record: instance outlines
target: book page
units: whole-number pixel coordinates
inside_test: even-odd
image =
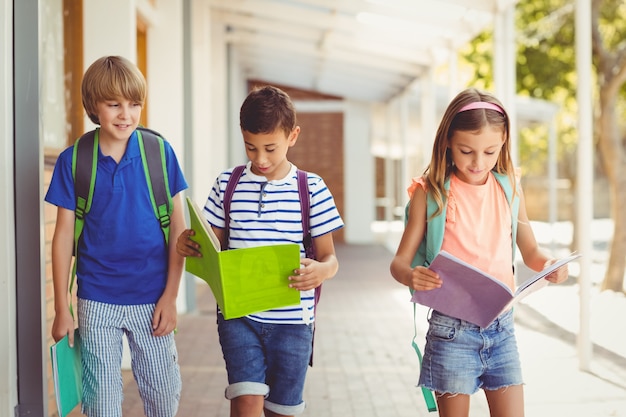
[[[520,285],[516,291],[516,297],[519,297],[522,293],[527,292],[529,293],[524,295],[524,296],[529,294],[535,291],[541,287],[545,286],[550,281],[545,281],[545,283],[541,283],[537,284],[537,282],[548,276],[551,273],[555,271],[559,268],[572,261],[580,257],[580,254],[572,254],[569,256],[561,259],[537,273],[533,276]]]
[[[211,225],[208,222],[204,216],[202,210],[190,197],[187,197],[188,207],[191,218],[192,216],[191,223],[192,226],[198,225],[203,228],[204,234],[208,236],[210,241],[213,245],[216,251],[219,252],[221,251],[221,244],[219,240],[212,229]],[[196,231],[197,233],[203,231]]]
[[[514,296],[512,292],[505,284],[468,263],[444,251],[440,251],[428,268],[438,273],[442,280],[442,287],[426,291],[414,291],[412,301],[432,308],[445,314],[465,320],[483,327],[487,326],[498,316],[524,297],[546,286],[550,282],[542,278],[581,255],[572,255],[562,259],[538,273],[519,287]]]

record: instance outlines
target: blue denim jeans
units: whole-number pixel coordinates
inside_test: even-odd
[[[523,384],[521,368],[514,330],[513,312],[508,310],[487,327],[483,328],[468,322],[433,311],[429,321],[429,329],[426,336],[426,344],[419,381],[419,385],[430,389],[438,393],[461,394],[473,394],[481,388],[485,390],[496,390],[504,387]]]
[[[227,371],[229,385],[226,390],[226,398],[231,399],[243,395],[265,395],[264,407],[278,414],[291,415],[302,413],[305,407],[302,395],[312,347],[313,324],[271,324],[258,322],[246,317],[226,320],[218,313],[218,332]]]

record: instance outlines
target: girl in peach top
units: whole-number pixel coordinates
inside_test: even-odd
[[[513,289],[511,208],[492,171],[507,175],[515,191],[514,198],[520,198],[516,242],[524,262],[531,269],[539,271],[556,261],[545,254],[539,249],[528,219],[521,187],[516,180],[510,152],[509,118],[501,103],[491,94],[471,88],[460,92],[448,106],[436,134],[431,161],[421,178],[415,180],[410,188],[411,200],[406,228],[390,267],[391,273],[397,281],[416,291],[426,291],[441,287],[442,281],[438,275],[424,266],[411,267],[414,256],[427,231],[427,193],[431,193],[439,208],[436,217],[447,204],[443,249],[496,277]],[[505,312],[486,328],[432,310],[418,385],[435,391],[440,417],[469,415],[470,395],[482,388],[488,401],[491,416],[520,417],[524,415],[523,386],[519,356],[514,332],[512,310]],[[568,276],[567,266],[563,266],[545,278],[554,283],[564,282]],[[444,183],[450,179],[450,190],[445,192]]]

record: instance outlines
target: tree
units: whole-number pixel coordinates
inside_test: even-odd
[[[614,222],[614,231],[606,273],[601,288],[623,292],[626,263],[626,137],[624,122],[626,117],[626,4],[623,0],[592,0],[592,30],[593,60],[597,81],[597,102],[594,129],[594,136],[597,150],[596,173],[607,177],[611,202],[611,215]],[[576,90],[574,5],[574,0],[520,0],[516,6],[517,46],[517,94],[559,103],[562,109],[558,120],[559,154],[559,174],[576,184],[575,151],[577,139],[576,110]],[[476,38],[464,55],[464,59],[475,68],[473,85],[491,86],[491,33],[485,33]],[[525,136],[520,132],[520,153],[522,165],[537,169],[546,165],[546,161],[530,151],[546,145],[532,140],[533,131]]]
[[[596,116],[595,131],[600,159],[609,183],[611,199],[611,211],[614,224],[614,231],[606,274],[601,288],[617,291],[623,291],[626,262],[626,143],[623,125],[618,122],[624,119],[623,115],[626,78],[626,18],[626,4],[621,0],[592,0],[592,45],[594,65],[597,71],[598,87],[598,112]],[[617,116],[621,108],[622,117]]]

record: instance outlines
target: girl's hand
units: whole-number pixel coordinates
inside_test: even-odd
[[[195,232],[191,229],[185,229],[179,236],[177,240],[176,246],[176,250],[179,255],[185,257],[191,256],[196,257],[200,257],[202,256],[198,249],[199,249],[200,245],[190,239],[190,236],[194,236]]]
[[[421,291],[432,290],[441,287],[442,281],[437,273],[425,267],[421,266],[417,266],[411,270],[411,277],[409,287],[414,290]]]
[[[568,267],[567,263],[557,269],[544,278],[552,283],[557,284],[561,283],[567,280],[569,276]],[[545,263],[544,268],[546,268],[551,265],[558,261],[555,259],[550,259]]]

